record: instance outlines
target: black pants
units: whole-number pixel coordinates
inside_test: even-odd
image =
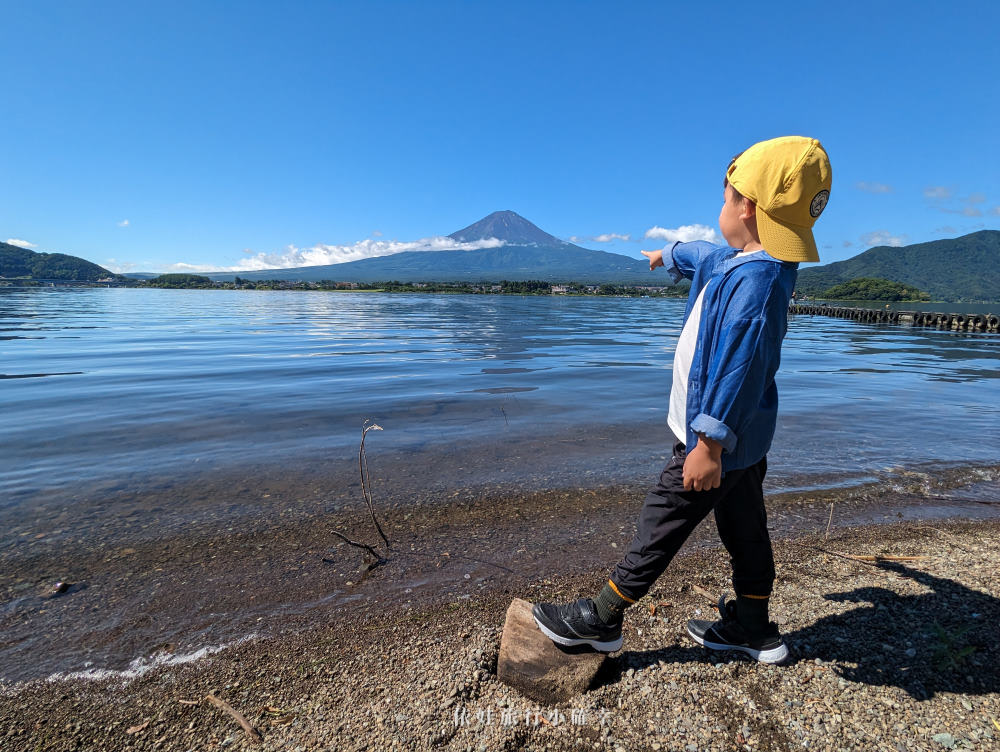
[[[762,485],[766,470],[766,457],[752,467],[725,472],[719,488],[705,491],[686,491],[683,484],[684,444],[676,443],[672,458],[660,475],[659,482],[647,495],[640,514],[637,531],[628,552],[614,569],[611,579],[622,595],[634,600],[642,597],[659,577],[696,526],[714,508],[719,535],[731,558],[734,588],[738,595],[770,596],[775,576],[773,553],[768,532]]]

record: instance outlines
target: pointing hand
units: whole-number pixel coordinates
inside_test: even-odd
[[[662,250],[658,250],[654,251],[642,251],[640,252],[649,259],[649,265],[651,271],[659,267],[664,265],[662,257]]]

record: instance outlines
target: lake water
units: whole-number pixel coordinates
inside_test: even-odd
[[[673,349],[680,329],[683,301],[662,299],[354,294],[314,292],[159,290],[60,288],[0,290],[0,504],[7,510],[93,482],[141,485],[145,477],[309,459],[332,461],[353,456],[363,420],[376,420],[386,431],[371,438],[371,448],[400,457],[415,450],[468,450],[478,444],[517,446],[608,432],[609,441],[588,450],[590,474],[618,480],[632,471],[621,466],[621,453],[662,454],[669,442],[664,425]],[[891,468],[933,463],[994,463],[1000,433],[1000,337],[800,316],[791,318],[779,377],[781,420],[772,453],[773,480],[781,486],[818,486],[862,480]],[[558,453],[545,452],[545,466],[520,462],[521,481],[559,482]],[[575,466],[561,478],[573,482]]]
[[[0,288],[0,556],[11,574],[0,582],[12,595],[0,608],[0,679],[83,665],[73,646],[93,641],[88,663],[123,665],[169,631],[170,640],[200,646],[237,638],[274,613],[263,596],[255,612],[237,603],[223,620],[210,594],[197,626],[169,603],[152,626],[144,589],[108,589],[87,591],[103,621],[66,631],[74,616],[58,615],[38,591],[81,556],[179,537],[205,523],[231,532],[252,515],[259,525],[277,524],[310,502],[309,514],[358,506],[358,442],[364,420],[374,420],[385,430],[368,434],[367,452],[380,504],[393,508],[516,493],[651,483],[671,451],[665,416],[684,301],[665,299],[64,288]],[[780,415],[766,482],[771,496],[823,497],[864,488],[915,489],[936,506],[931,515],[945,516],[1000,499],[1000,336],[796,315],[790,318],[779,377]],[[123,562],[122,577],[141,571],[152,573]],[[286,597],[274,609],[295,610]]]

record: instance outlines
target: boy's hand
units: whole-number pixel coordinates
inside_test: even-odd
[[[717,488],[721,485],[721,461],[722,445],[715,441],[700,434],[698,440],[694,447],[686,456],[683,468],[684,490],[706,491]]]
[[[649,265],[651,271],[659,267],[664,265],[662,257],[662,250],[658,250],[654,251],[642,251],[640,252],[649,259]]]

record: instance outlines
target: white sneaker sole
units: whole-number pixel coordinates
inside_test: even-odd
[[[553,632],[540,622],[538,618],[533,614],[532,616],[541,632],[547,637],[557,643],[566,646],[570,646],[587,645],[600,652],[613,652],[620,649],[623,644],[623,637],[619,637],[617,640],[601,642],[601,641],[579,638],[569,638],[558,635]]]
[[[775,664],[783,662],[788,656],[789,652],[787,646],[783,643],[777,647],[767,650],[759,650],[748,647],[717,643],[705,640],[697,636],[688,628],[688,635],[697,643],[707,648],[722,651],[740,651],[752,657],[760,662]]]

